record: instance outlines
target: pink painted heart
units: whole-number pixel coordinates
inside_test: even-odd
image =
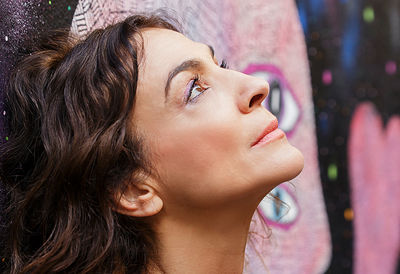
[[[352,205],[354,212],[354,229],[355,233],[354,256],[354,274],[378,273],[385,274],[395,273],[400,247],[400,117],[394,115],[384,128],[382,120],[371,103],[362,103],[357,107],[351,123],[348,150],[350,172]]]

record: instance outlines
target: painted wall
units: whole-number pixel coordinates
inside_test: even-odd
[[[262,103],[279,118],[280,127],[286,131],[291,142],[302,150],[305,156],[305,169],[299,177],[276,188],[273,193],[288,205],[283,206],[267,196],[254,215],[246,253],[246,273],[397,273],[400,242],[399,167],[400,121],[396,117],[400,112],[400,84],[399,73],[400,29],[399,4],[397,0],[378,1],[366,0],[257,0],[248,1],[230,0],[112,0],[47,1],[22,0],[10,1],[0,0],[0,118],[7,115],[2,108],[2,94],[8,74],[15,62],[30,51],[27,41],[34,40],[42,33],[51,28],[66,27],[81,35],[125,17],[137,11],[147,11],[166,6],[182,22],[185,33],[194,40],[211,44],[215,49],[217,59],[227,58],[230,68],[267,79],[271,85],[270,96]],[[0,119],[0,139],[7,142],[6,124]]]
[[[297,4],[301,21],[305,35],[312,76],[312,84],[317,130],[320,171],[332,239],[332,260],[328,273],[400,273],[399,262],[400,240],[400,204],[399,148],[400,80],[398,67],[400,63],[400,2],[396,0],[377,1],[373,0],[298,0]]]

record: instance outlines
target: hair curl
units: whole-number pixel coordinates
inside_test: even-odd
[[[94,31],[81,41],[66,31],[57,31],[51,34],[34,53],[24,59],[11,75],[5,101],[8,116],[9,140],[0,146],[1,158],[0,175],[8,193],[9,202],[6,217],[9,223],[6,227],[4,255],[7,273],[143,273],[156,258],[154,233],[145,220],[122,215],[114,211],[115,195],[123,192],[138,171],[149,171],[141,139],[133,128],[132,117],[138,78],[139,54],[143,48],[139,40],[141,29],[148,27],[157,27],[178,31],[170,17],[152,14],[131,16],[119,23]]]

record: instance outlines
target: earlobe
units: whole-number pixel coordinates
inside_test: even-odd
[[[146,217],[155,215],[160,212],[163,206],[163,202],[159,195],[155,192],[154,188],[144,183],[137,184],[133,184],[122,194],[117,202],[118,207],[116,211],[122,214],[131,216],[136,217]]]

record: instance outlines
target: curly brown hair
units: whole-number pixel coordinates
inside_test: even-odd
[[[176,24],[169,16],[152,14],[131,16],[120,22],[102,29],[95,30],[84,39],[76,39],[67,31],[57,31],[50,34],[34,53],[27,57],[19,64],[10,78],[9,87],[5,95],[6,108],[8,114],[9,140],[0,146],[1,161],[0,175],[8,193],[7,225],[4,240],[5,273],[142,273],[148,271],[149,263],[157,261],[156,243],[153,230],[145,219],[131,217],[119,214],[114,210],[116,203],[115,195],[123,192],[129,183],[140,178],[131,177],[141,171],[150,172],[142,139],[136,132],[132,120],[138,77],[138,66],[142,49],[140,31],[148,26],[178,31]]]

